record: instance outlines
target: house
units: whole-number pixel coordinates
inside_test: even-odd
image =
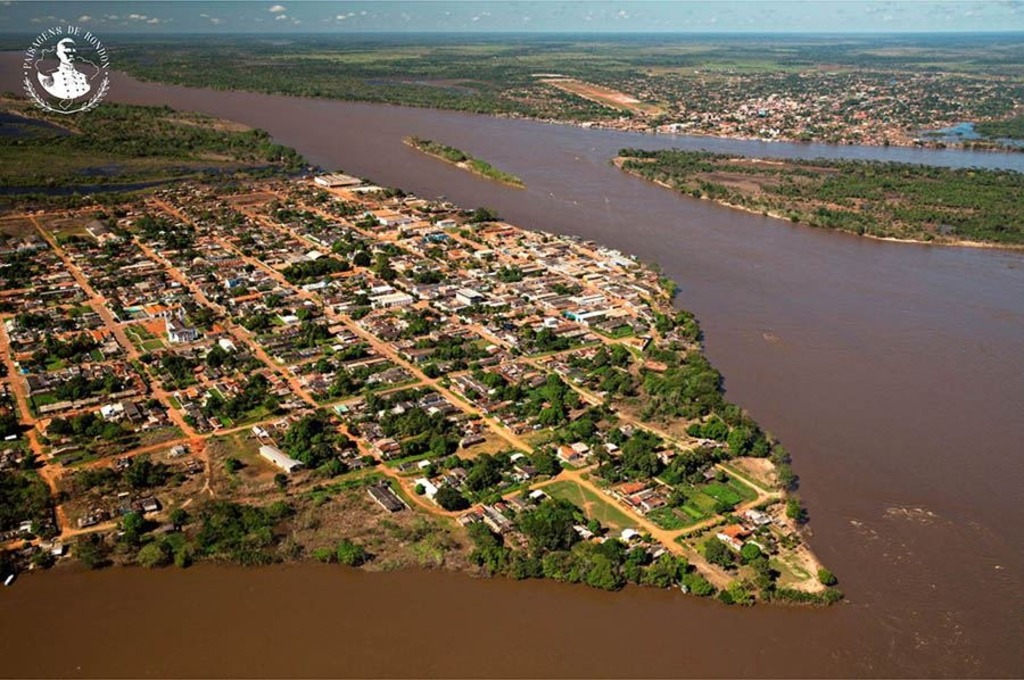
[[[170,343],[188,343],[195,342],[198,338],[198,332],[196,329],[187,327],[180,318],[165,318],[165,329]]]
[[[415,300],[412,296],[406,293],[398,292],[380,295],[371,298],[371,304],[373,308],[379,309],[383,309],[408,306],[413,304]]]
[[[457,290],[455,296],[457,301],[465,305],[470,306],[482,303],[486,299],[484,295],[475,290],[468,288],[464,288]]]
[[[341,173],[328,173],[330,174],[321,175],[314,178],[314,183],[320,186],[330,188],[346,187],[357,186],[363,183],[361,179]]]
[[[421,486],[424,490],[424,495],[428,498],[433,500],[438,492],[438,488],[425,477],[414,480],[414,484],[419,487]]]
[[[716,534],[716,538],[735,550],[739,551],[743,548],[744,539],[751,533],[739,524],[724,527]]]
[[[372,499],[382,506],[386,510],[392,513],[400,511],[408,506],[391,488],[386,482],[379,484],[368,486],[368,493]]]
[[[772,519],[770,515],[755,509],[750,509],[743,513],[743,517],[758,527],[767,525],[772,523]]]
[[[288,456],[275,447],[267,445],[262,445],[259,449],[260,456],[282,469],[285,473],[290,474],[303,468],[303,463]]]

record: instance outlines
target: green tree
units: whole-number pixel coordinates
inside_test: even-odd
[[[338,544],[336,551],[336,556],[339,563],[349,566],[359,566],[368,561],[369,556],[362,546],[348,539],[342,539]]]
[[[456,511],[463,510],[469,507],[469,501],[456,489],[449,485],[443,485],[438,490],[435,496],[435,500],[439,506],[448,511]]]
[[[723,542],[716,537],[710,537],[704,544],[704,555],[708,562],[727,568],[733,567],[735,559],[733,553]]]
[[[176,530],[180,530],[190,521],[189,513],[184,508],[178,507],[171,511],[169,516],[169,520]]]
[[[573,527],[576,522],[577,507],[565,500],[548,498],[544,500],[534,509],[523,512],[517,517],[517,524],[528,540],[533,551],[537,554],[548,551],[566,550],[580,539]]]
[[[829,570],[825,568],[820,568],[818,571],[818,581],[824,585],[829,587],[837,585],[838,580],[834,574]]]
[[[172,562],[173,556],[171,548],[163,541],[152,541],[141,548],[136,556],[136,562],[140,565],[149,568],[163,567],[168,565]]]
[[[751,542],[747,542],[743,546],[740,553],[742,559],[745,564],[749,564],[759,557],[761,556],[761,551],[757,545]]]
[[[131,545],[138,545],[144,532],[146,523],[144,518],[140,513],[132,511],[128,513],[122,518],[121,527],[123,534],[122,540]]]
[[[102,568],[110,564],[108,557],[109,553],[109,548],[100,536],[96,534],[89,534],[78,538],[75,545],[73,552],[82,563],[89,569],[97,569]]]

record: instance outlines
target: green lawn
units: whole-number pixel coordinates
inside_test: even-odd
[[[679,511],[668,507],[664,507],[653,510],[646,515],[647,518],[661,528],[668,530],[675,530],[682,529],[695,523],[704,518],[692,515],[684,511],[682,517]]]
[[[571,502],[583,509],[588,518],[596,519],[605,527],[621,530],[627,528],[635,528],[637,524],[636,520],[617,508],[599,495],[580,485],[575,482],[566,480],[553,483],[542,488],[544,492],[555,498],[561,498]]]

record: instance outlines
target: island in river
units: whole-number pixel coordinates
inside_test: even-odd
[[[524,183],[519,177],[500,170],[487,162],[476,158],[456,148],[431,140],[410,136],[403,139],[405,144],[436,158],[452,164],[459,168],[489,179],[518,188],[525,188]]]
[[[901,163],[854,160],[813,160],[744,158],[702,151],[622,149],[614,162],[621,169],[690,196],[709,199],[726,205],[818,227],[841,230],[871,237],[962,245],[994,245],[1024,248],[1024,219],[1019,208],[1024,202],[1024,174],[1010,170],[956,169]]]
[[[784,447],[723,395],[721,376],[704,357],[695,317],[670,307],[674,287],[652,269],[613,249],[508,225],[486,210],[470,212],[334,174],[307,180],[250,181],[239,187],[181,184],[139,201],[65,211],[7,213],[0,221],[8,266],[3,268],[3,453],[0,474],[4,570],[50,567],[68,551],[89,567],[134,563],[153,568],[205,559],[254,565],[307,559],[387,569],[413,564],[524,578],[549,578],[613,590],[630,583],[682,589],[737,605],[763,600],[828,604],[842,598],[833,575],[819,564],[800,533],[803,514]]]

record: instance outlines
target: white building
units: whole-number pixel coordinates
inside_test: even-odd
[[[196,329],[187,327],[180,318],[165,318],[165,329],[170,343],[188,343],[195,342],[198,337],[198,332]]]
[[[285,473],[289,474],[303,468],[303,463],[288,456],[275,447],[267,445],[262,445],[259,450],[260,456],[282,469]]]
[[[398,292],[382,295],[371,298],[371,303],[374,308],[381,309],[409,306],[413,304],[415,300],[412,296],[406,293]]]
[[[462,288],[457,291],[455,296],[457,301],[466,305],[473,305],[481,303],[485,300],[485,296],[478,291],[468,288]]]

